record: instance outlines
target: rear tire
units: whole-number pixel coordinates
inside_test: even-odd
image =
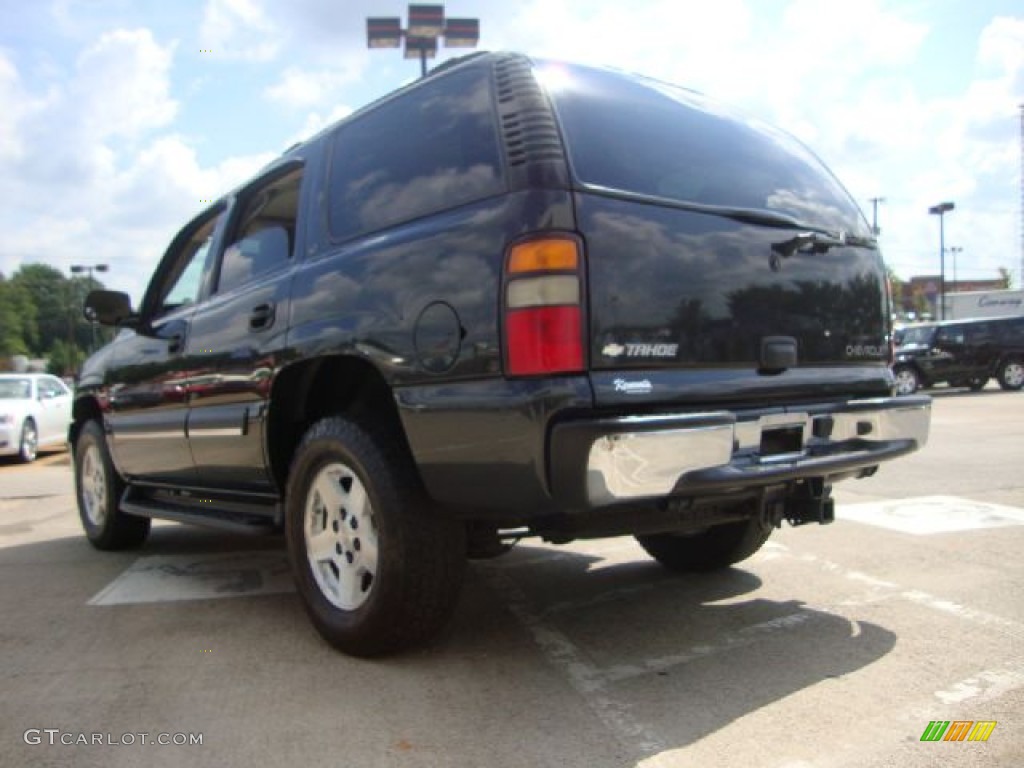
[[[988,384],[988,377],[973,377],[968,380],[967,385],[973,392],[981,391]]]
[[[895,390],[897,395],[913,395],[921,386],[921,380],[919,375],[913,367],[904,365],[896,367],[894,371],[895,379]]]
[[[1002,389],[1010,391],[1020,390],[1024,384],[1024,361],[1017,358],[1010,358],[1003,362],[1000,366],[997,372],[997,379],[999,384]]]
[[[37,458],[38,444],[38,431],[32,418],[27,418],[23,424],[20,437],[19,444],[18,458],[21,463],[31,463]]]
[[[127,515],[120,511],[119,504],[126,485],[113,466],[102,427],[95,421],[89,420],[81,429],[76,442],[74,458],[76,495],[80,516],[87,539],[98,550],[119,550],[139,547],[147,538],[151,525],[151,519]]]
[[[648,554],[669,570],[684,573],[711,571],[726,568],[751,556],[759,550],[769,538],[773,529],[764,525],[757,516],[748,520],[715,526],[697,534],[675,534],[671,533],[637,536],[637,540]]]
[[[428,501],[403,445],[391,435],[381,435],[343,417],[328,417],[311,426],[297,449],[288,479],[285,524],[289,555],[298,591],[315,627],[328,643],[355,656],[375,656],[426,644],[444,628],[455,609],[462,584],[466,561],[465,526],[436,508]]]

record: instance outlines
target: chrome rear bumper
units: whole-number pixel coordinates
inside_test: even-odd
[[[927,396],[857,400],[836,404],[768,409],[745,413],[722,411],[630,417],[557,425],[552,436],[552,484],[555,494],[572,503],[594,507],[642,498],[719,493],[813,477],[834,480],[863,473],[884,461],[912,452],[925,445],[929,433],[931,400]]]

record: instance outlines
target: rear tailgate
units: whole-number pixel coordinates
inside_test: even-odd
[[[797,253],[787,258],[773,257],[772,244],[786,239],[787,233],[702,214],[579,193],[577,200],[580,230],[585,233],[589,274],[590,364],[598,402],[687,399],[712,402],[805,396],[809,385],[824,396],[869,396],[888,393],[886,306],[879,253],[865,248],[837,247],[820,254]],[[779,371],[777,354],[792,341],[796,364]]]

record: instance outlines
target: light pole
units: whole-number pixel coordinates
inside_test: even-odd
[[[72,274],[80,274],[85,273],[90,284],[93,282],[93,272],[106,272],[110,269],[107,264],[81,265],[71,265],[70,270]],[[91,338],[91,344],[90,353],[96,349],[96,324],[94,320],[90,320]]]
[[[958,246],[950,246],[948,250],[953,259],[953,290],[954,292],[959,291],[959,288],[957,274],[957,255],[963,251],[963,248]]]
[[[875,237],[879,237],[880,231],[878,224],[878,204],[886,202],[886,197],[874,197],[868,199],[872,204],[873,217],[872,218],[872,232]]]
[[[940,226],[940,288],[939,319],[944,321],[945,301],[945,272],[944,219],[944,215],[950,211],[954,210],[955,206],[954,202],[948,201],[932,206],[928,210],[929,214],[939,216]]]
[[[409,59],[419,59],[421,63],[421,77],[426,75],[426,60],[436,56],[439,37],[444,37],[444,47],[449,48],[474,48],[479,40],[479,19],[469,18],[445,18],[444,5],[428,5],[410,4],[408,8],[408,29],[402,29],[400,17],[367,17],[367,44],[369,48],[401,48],[401,39],[405,38],[404,58]]]

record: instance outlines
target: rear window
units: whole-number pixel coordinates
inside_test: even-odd
[[[870,236],[866,223],[846,191],[810,150],[791,136],[693,92],[659,82],[585,67],[542,63],[536,68],[538,79],[547,86],[563,128],[574,175],[581,183],[698,204],[769,210],[789,215],[809,225]]]

